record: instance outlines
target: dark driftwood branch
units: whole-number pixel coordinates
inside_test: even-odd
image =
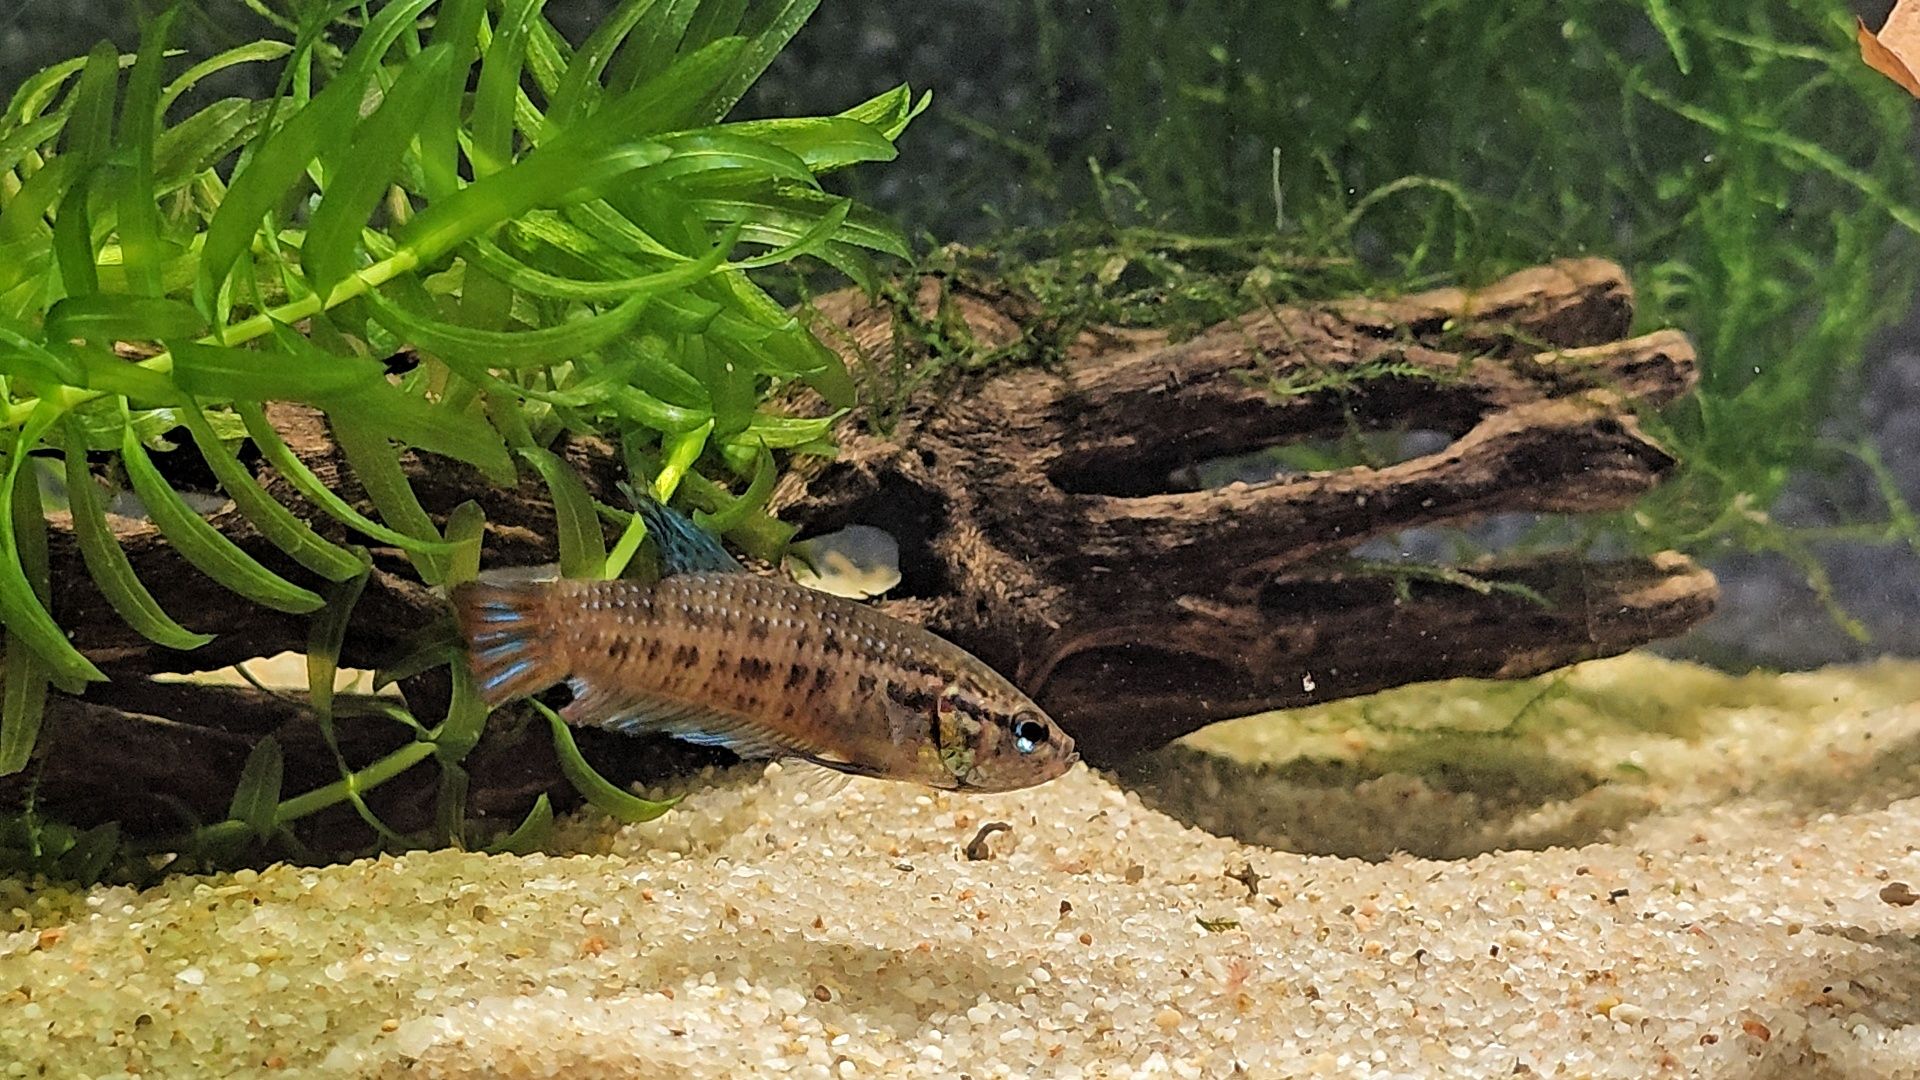
[[[1518,510],[1578,513],[1618,509],[1659,482],[1674,463],[1636,424],[1632,411],[1684,395],[1696,379],[1690,343],[1671,331],[1628,339],[1632,293],[1617,266],[1590,259],[1529,270],[1483,289],[1263,310],[1178,343],[1151,331],[1097,329],[1081,334],[1054,363],[932,379],[897,403],[884,433],[858,414],[842,424],[839,458],[807,463],[781,480],[774,506],[809,532],[858,521],[885,527],[902,541],[904,583],[882,607],[954,639],[1020,679],[1102,764],[1226,717],[1455,675],[1518,677],[1676,634],[1707,615],[1716,597],[1712,577],[1680,555],[1594,565],[1571,556],[1473,568],[1484,582],[1523,585],[1544,598],[1356,573],[1339,560],[1354,544],[1403,529]],[[57,705],[49,725],[56,758],[77,732],[119,716],[150,741],[179,734],[181,756],[151,758],[186,787],[230,782],[249,743],[271,729],[297,748],[302,719],[284,703],[207,688],[166,689],[162,709],[145,674],[205,670],[305,646],[309,621],[236,603],[185,565],[146,523],[120,522],[122,540],[141,575],[185,623],[221,636],[193,654],[158,650],[123,626],[92,588],[68,530],[54,523],[55,612],[84,651],[118,680]],[[848,291],[818,303],[819,327],[880,399],[901,362],[917,365],[902,317],[962,327],[980,354],[1015,342],[1042,315],[1006,291],[930,277],[919,281],[908,313]],[[1415,460],[1194,492],[1175,478],[1193,463],[1285,443],[1338,437],[1358,429],[1439,431],[1448,445]],[[500,491],[465,468],[409,456],[405,464],[425,506],[437,516],[472,498],[487,510],[490,565],[551,561],[552,511],[537,480]],[[343,663],[368,668],[398,657],[443,608],[393,551],[376,551],[377,571],[353,617]],[[359,494],[316,412],[278,405],[271,417],[298,455],[352,500]],[[475,771],[476,804],[508,807],[558,783],[539,755],[522,755],[513,781]],[[563,446],[598,495],[611,496],[617,455],[593,439]],[[230,511],[214,524],[265,563],[299,581],[303,574]],[[328,535],[349,538],[266,472],[269,488]],[[435,714],[446,688],[428,677],[404,688],[424,716]]]

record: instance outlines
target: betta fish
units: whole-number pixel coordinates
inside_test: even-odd
[[[637,733],[658,731],[692,743],[723,746],[746,758],[798,759],[851,775],[910,781],[941,789],[1004,791],[1040,784],[1068,770],[1078,759],[1072,740],[1032,700],[983,662],[955,644],[854,601],[748,572],[694,522],[643,494],[634,501],[661,555],[662,573],[658,582],[568,579],[464,583],[451,592],[456,617],[482,697],[490,707],[567,681],[574,697],[561,714],[571,723]]]

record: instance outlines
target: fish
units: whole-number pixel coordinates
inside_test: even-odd
[[[628,492],[661,554],[661,576],[653,584],[627,579],[473,580],[454,587],[449,596],[479,694],[490,708],[567,683],[573,697],[560,713],[569,723],[633,733],[663,733],[694,744],[722,746],[747,759],[800,760],[844,774],[909,782],[946,790],[993,792],[1027,788],[1058,777],[1079,761],[1072,738],[1038,705],[990,666],[954,643],[851,599],[749,572],[691,519],[644,494]]]

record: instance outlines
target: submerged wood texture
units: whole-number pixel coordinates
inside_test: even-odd
[[[1712,575],[1678,553],[1606,562],[1551,556],[1468,568],[1489,589],[1356,567],[1346,552],[1374,536],[1512,511],[1580,513],[1619,509],[1657,484],[1675,463],[1635,422],[1633,412],[1686,394],[1697,378],[1691,344],[1674,331],[1629,338],[1633,295],[1618,266],[1584,259],[1531,269],[1484,288],[1263,310],[1177,343],[1156,332],[1097,328],[1080,334],[1053,363],[951,371],[905,390],[927,362],[915,349],[929,324],[976,357],[1014,346],[1045,314],[1007,291],[930,276],[912,284],[909,312],[848,290],[818,302],[822,338],[840,349],[882,410],[848,417],[835,461],[808,459],[777,488],[775,508],[810,533],[864,521],[901,539],[903,583],[880,608],[956,641],[1014,679],[1055,716],[1093,763],[1106,764],[1230,716],[1454,676],[1519,677],[1683,632],[1713,609]],[[147,674],[206,670],[306,646],[309,621],[241,603],[187,566],[148,523],[120,521],[121,541],[165,608],[218,639],[192,654],[158,649],[123,626],[93,588],[63,521],[52,530],[54,609],[84,653],[115,677],[50,714],[49,745],[69,744],[74,723],[116,743],[117,785],[101,785],[96,756],[53,752],[41,779],[41,802],[112,807],[112,790],[163,787],[206,814],[221,815],[238,767],[180,768],[188,744],[243,746],[280,725],[285,704],[214,688],[169,687],[161,709]],[[1336,438],[1355,429],[1440,432],[1447,444],[1411,461],[1188,491],[1176,478],[1198,462],[1281,444]],[[408,454],[405,464],[425,507],[438,518],[470,498],[486,508],[489,566],[553,560],[553,512],[537,479],[499,490],[463,466]],[[342,664],[370,668],[395,659],[445,608],[393,551],[375,551],[376,571],[355,611]],[[351,500],[366,505],[316,412],[282,404],[269,413],[297,455]],[[500,808],[564,788],[547,754],[522,752],[497,777],[476,769],[472,804]],[[591,491],[613,502],[617,455],[591,438],[556,448],[582,468]],[[229,510],[212,523],[294,581],[309,578]],[[330,751],[290,752],[287,790],[334,778]],[[263,467],[267,488],[329,536],[344,533]],[[445,681],[423,676],[402,687],[422,717],[439,714]],[[420,769],[423,813],[431,814],[432,769]]]

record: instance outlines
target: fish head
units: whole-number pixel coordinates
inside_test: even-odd
[[[956,790],[1007,791],[1038,785],[1063,774],[1079,760],[1073,741],[1037,704],[997,675],[989,678],[963,678],[948,684],[936,700],[939,757]]]

